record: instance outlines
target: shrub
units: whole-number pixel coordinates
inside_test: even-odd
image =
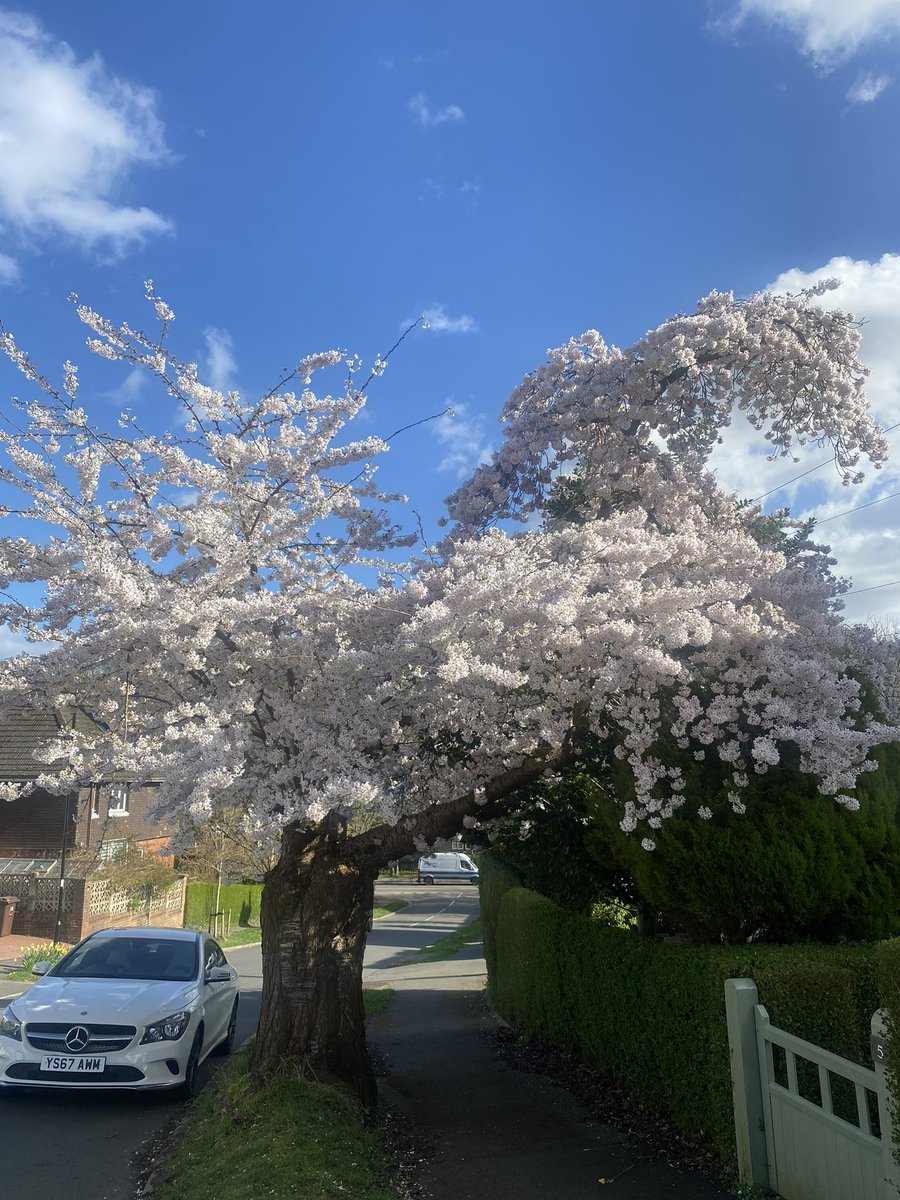
[[[496,946],[495,935],[502,897],[507,890],[521,886],[519,878],[501,859],[491,852],[482,852],[478,859],[480,904],[483,922],[483,940],[484,954],[487,965],[489,999],[492,981],[496,976]]]
[[[734,1136],[723,982],[730,977],[753,977],[774,1023],[837,1054],[868,1065],[869,1018],[877,1005],[874,946],[868,944],[829,946],[702,946],[665,944],[590,920],[530,891],[505,889],[497,914],[485,912],[485,942],[492,936],[495,949],[490,995],[499,1013],[529,1036],[539,1036],[618,1079],[647,1109],[669,1115],[687,1138],[711,1144],[724,1163],[734,1167]]]
[[[521,791],[515,818],[504,823],[492,844],[492,851],[516,872],[523,886],[544,895],[565,907],[588,913],[597,901],[631,899],[632,895],[622,868],[610,864],[609,858],[590,853],[588,838],[592,825],[589,804],[597,787],[583,768],[577,768],[557,782],[534,785]]]
[[[613,859],[630,875],[642,903],[667,926],[687,933],[693,941],[743,943],[749,938],[770,942],[874,940],[893,936],[900,928],[900,829],[897,825],[897,798],[900,793],[900,746],[891,743],[876,751],[878,769],[861,776],[856,790],[860,811],[851,813],[819,794],[814,780],[786,767],[753,780],[745,814],[738,816],[715,801],[719,793],[716,771],[703,765],[686,768],[690,806],[705,804],[716,811],[712,820],[674,816],[655,835],[656,850],[648,855],[636,840],[621,833],[617,824],[619,815],[600,788],[587,784],[594,827],[587,840],[598,859]],[[627,796],[628,779],[620,779],[620,794]]]
[[[876,968],[879,992],[885,1014],[887,1030],[886,1047],[887,1090],[895,1129],[900,1128],[900,1062],[900,938],[879,944],[876,948]],[[895,1159],[900,1163],[900,1155],[895,1148]]]

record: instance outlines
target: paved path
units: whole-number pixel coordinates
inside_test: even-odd
[[[485,967],[479,943],[447,961],[416,965],[402,965],[369,973],[369,983],[386,983],[397,991],[387,1011],[370,1023],[370,1038],[387,1063],[388,1078],[379,1082],[383,1101],[409,1120],[436,1152],[423,1180],[427,1195],[435,1200],[602,1200],[606,1195],[611,1200],[733,1200],[732,1194],[697,1173],[677,1171],[662,1160],[651,1160],[647,1148],[611,1126],[596,1122],[564,1089],[541,1076],[521,1071],[507,1064],[485,1035],[496,1022],[482,1000]]]
[[[0,937],[0,965],[8,964],[12,965],[18,958],[23,948],[32,946],[48,944],[49,938],[37,938],[15,934]]]
[[[479,946],[469,947],[450,961],[410,965],[410,952],[437,940],[477,914],[477,890],[450,886],[429,888],[397,883],[379,887],[379,899],[407,899],[410,907],[376,922],[366,951],[366,985],[389,985],[397,991],[387,1013],[372,1021],[370,1033],[392,1072],[381,1088],[384,1099],[419,1130],[436,1150],[424,1181],[432,1200],[643,1200],[732,1200],[729,1194],[699,1175],[678,1172],[663,1162],[647,1161],[645,1149],[613,1128],[596,1123],[560,1086],[508,1066],[483,1035],[494,1021],[483,1004],[484,964]],[[4,1200],[28,1200],[51,1196],[77,1200],[124,1200],[131,1195],[129,1160],[136,1147],[170,1120],[173,1104],[159,1095],[37,1092],[17,1095],[2,1107],[0,1126],[0,1197]],[[227,952],[242,976],[241,1037],[255,1027],[261,982],[260,948],[248,947]],[[3,984],[11,993],[24,985]]]

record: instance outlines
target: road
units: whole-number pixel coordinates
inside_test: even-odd
[[[4,1200],[32,1200],[36,1197],[59,1197],[68,1200],[127,1200],[132,1195],[130,1162],[136,1149],[171,1121],[177,1102],[165,1094],[113,1092],[102,1093],[24,1090],[0,1099],[0,1194]],[[383,906],[391,900],[406,900],[410,907],[375,922],[364,957],[367,983],[389,983],[391,969],[414,951],[455,930],[478,913],[478,892],[472,886],[437,885],[430,887],[387,881],[376,886],[376,904]],[[241,974],[238,1043],[253,1035],[258,1019],[262,978],[260,947],[251,946],[227,951],[229,959]],[[209,1071],[219,1064],[213,1059]]]

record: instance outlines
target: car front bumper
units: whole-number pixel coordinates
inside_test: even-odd
[[[173,1088],[183,1083],[186,1065],[193,1039],[193,1024],[177,1042],[155,1043],[105,1054],[105,1070],[101,1073],[77,1076],[67,1072],[42,1072],[40,1068],[45,1052],[8,1037],[0,1037],[0,1088],[30,1087],[94,1090],[127,1088],[133,1090]]]

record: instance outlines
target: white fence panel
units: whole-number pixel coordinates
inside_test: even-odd
[[[900,1193],[893,1156],[893,1133],[882,1064],[871,1069],[842,1058],[771,1025],[766,1009],[760,1005],[753,980],[728,980],[725,985],[733,1086],[737,1152],[741,1179],[761,1189],[772,1189],[786,1200],[896,1200]],[[879,1013],[872,1020],[873,1035],[883,1028]]]

